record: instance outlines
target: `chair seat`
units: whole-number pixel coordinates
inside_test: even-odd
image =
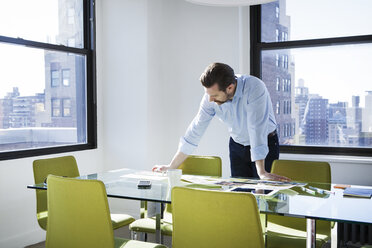
[[[299,231],[301,230],[286,227],[272,223],[266,227],[267,244],[266,248],[277,248],[281,247],[290,248],[297,248],[306,247],[306,237],[307,233],[304,231]],[[319,248],[328,241],[329,237],[328,235],[316,234],[316,247]]]
[[[221,177],[222,173],[222,162],[221,158],[213,156],[199,156],[191,155],[177,168],[182,170],[182,174],[195,175],[201,175],[210,176]],[[142,219],[137,220],[130,224],[129,228],[132,235],[134,231],[135,232],[150,233],[155,233],[156,229],[156,223],[154,218],[143,218],[146,216],[146,212],[145,208],[141,208],[140,215]],[[161,231],[162,235],[172,236],[173,231],[172,222],[172,208],[170,204],[167,204],[164,213],[164,220],[162,220]],[[207,185],[209,186],[198,184],[191,184],[186,187],[195,188],[220,188],[221,186],[217,185],[213,186]]]
[[[35,160],[33,163],[34,178],[35,184],[43,183],[48,175],[57,175],[74,178],[80,175],[75,158],[72,156],[65,156],[61,157]],[[42,229],[46,230],[47,228],[48,215],[47,198],[47,191],[43,190],[36,190],[37,206],[37,219],[39,224]],[[111,214],[112,221],[112,225],[113,229],[117,229],[124,226],[128,225],[135,220],[132,216],[125,214]]]
[[[47,226],[48,212],[49,211],[43,211],[38,213],[37,214],[37,219],[39,224],[42,229],[46,230]]]
[[[117,229],[128,225],[134,221],[136,220],[131,216],[126,214],[111,214],[111,219],[113,227],[113,229]],[[45,212],[38,213],[37,216],[39,224],[44,230],[46,230],[47,224],[48,215],[48,211],[43,211]]]
[[[304,219],[286,216],[271,215],[267,215],[267,247],[283,247],[287,248],[296,247],[294,248],[306,247],[306,220]],[[295,181],[318,183],[331,183],[331,166],[326,162],[290,160],[275,160],[272,166],[271,173],[285,176]],[[331,222],[316,220],[316,247],[321,247],[326,241],[330,239],[331,229]],[[298,193],[307,196],[301,191],[299,193],[294,187],[290,192],[294,194]],[[323,188],[329,190],[331,188]]]
[[[130,240],[121,238],[116,238],[116,237],[114,238],[115,244],[114,248],[167,248],[166,246],[158,244],[146,242],[143,242],[134,240]]]
[[[138,232],[155,233],[156,229],[156,222],[155,218],[142,218],[144,219],[140,219],[136,220],[129,225],[129,229],[132,231]],[[163,235],[172,236],[173,229],[172,222],[165,219],[164,218],[161,222],[161,232]]]
[[[131,216],[126,214],[111,214],[111,220],[113,225],[113,229],[117,229],[124,226],[128,225],[134,221],[136,220]]]

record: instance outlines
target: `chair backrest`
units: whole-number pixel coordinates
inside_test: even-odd
[[[316,183],[331,183],[331,170],[329,162],[308,161],[288,160],[274,160],[272,167],[271,172],[276,174],[285,176],[295,181],[309,182]],[[292,228],[299,230],[306,231],[306,223],[304,219],[302,219],[291,217],[286,217],[271,215],[267,215],[267,221],[273,223]],[[317,234],[330,235],[331,222],[327,221],[316,221],[317,229]],[[316,184],[313,186],[320,187],[329,190],[329,185],[325,186]]]
[[[68,177],[75,177],[79,176],[79,172],[75,158],[72,156],[65,156],[61,157],[35,160],[33,163],[34,180],[35,184],[43,183],[49,174]],[[46,230],[47,220],[47,192],[44,190],[36,190],[37,208],[37,217],[40,227]]]
[[[195,175],[216,176],[222,176],[222,162],[220,157],[214,156],[201,156],[191,155],[177,168],[182,169],[184,175],[185,174]]]
[[[259,248],[264,246],[262,231],[256,199],[251,193],[221,192],[187,188],[175,187],[172,191],[173,219],[173,226],[172,247],[176,248],[203,247],[223,248],[228,247],[232,247],[236,248],[245,247]]]
[[[289,160],[274,160],[271,171],[273,173],[285,176],[290,178],[295,181],[313,182],[326,183],[331,183],[331,170],[330,166],[328,162],[307,161]]]
[[[85,180],[61,177],[50,175],[48,178],[48,209],[49,207],[46,243],[46,247],[60,248],[71,247],[87,247],[98,248],[105,247],[109,248],[114,247],[114,237],[107,198],[105,187],[102,181],[94,180]]]
[[[222,175],[222,161],[220,157],[214,156],[204,156],[190,155],[178,168],[178,169],[182,169],[182,173],[185,174],[193,175],[214,176],[221,177]],[[167,204],[165,209],[165,213],[172,213],[172,206],[171,204]]]

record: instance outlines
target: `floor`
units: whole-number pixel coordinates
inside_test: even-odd
[[[130,233],[128,228],[126,227],[124,227],[114,231],[114,236],[116,237],[120,237],[129,239],[130,237]],[[35,244],[24,247],[25,248],[45,248],[45,242],[42,242]],[[164,237],[164,243],[167,247],[171,248],[171,237],[165,236]],[[148,237],[148,242],[155,242],[155,236],[151,234],[149,234]]]
[[[116,237],[120,237],[129,239],[130,237],[130,233],[127,227],[124,227],[114,231],[114,234]],[[45,248],[45,242],[41,242],[39,243],[27,246],[24,248]],[[164,237],[164,243],[167,247],[171,248],[171,237],[165,236]],[[353,244],[349,243],[345,245],[347,246],[342,246],[342,248],[355,248],[362,247],[358,244]],[[323,246],[323,248],[333,248],[338,246],[336,245],[328,243]],[[148,241],[151,242],[155,242],[155,239],[154,235],[150,234],[148,236]],[[335,235],[335,230],[333,229],[331,234],[334,241]],[[368,246],[368,247],[372,248],[372,246]]]

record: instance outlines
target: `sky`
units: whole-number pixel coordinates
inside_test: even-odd
[[[45,42],[48,36],[53,40],[56,36],[58,29],[58,0],[0,0],[0,35],[9,36],[14,38],[18,37],[28,39],[32,39]],[[0,99],[8,92],[12,92],[13,87],[18,86],[22,96],[32,95],[43,92],[45,87],[44,58],[44,51],[40,49],[27,49],[21,46],[7,45],[4,43],[0,43]]]
[[[361,96],[361,104],[363,107],[365,92],[367,90],[372,90],[372,44],[365,44],[359,46],[351,45],[326,47],[322,48],[292,49],[290,53],[294,56],[295,64],[295,81],[301,78],[305,80],[305,86],[309,88],[310,93],[316,93],[331,100],[329,102],[346,101],[351,104],[351,95],[357,95]],[[351,35],[359,35],[372,34],[372,18],[369,16],[372,11],[372,0],[287,0],[286,13],[291,19],[290,38],[294,40],[313,38],[323,38],[332,36],[339,37]],[[341,3],[347,4],[348,8],[341,8]]]
[[[360,95],[362,105],[364,100],[365,90],[372,90],[372,45],[357,46],[328,47],[319,49],[295,49],[290,52],[294,57],[295,63],[295,83],[300,78],[304,79],[305,86],[309,87],[310,93],[317,93],[333,102],[342,101],[351,101],[351,95]],[[317,38],[348,35],[351,33],[356,35],[368,33],[372,35],[372,19],[369,15],[372,11],[372,0],[287,0],[286,13],[291,17],[291,39]],[[58,29],[58,0],[0,0],[0,33],[9,36],[46,41],[47,37],[55,39]],[[33,95],[37,93],[42,93],[45,87],[44,56],[43,50],[37,49],[26,49],[20,46],[0,44],[0,99],[15,86],[19,87],[21,95]],[[342,2],[348,5],[348,8],[340,8]]]

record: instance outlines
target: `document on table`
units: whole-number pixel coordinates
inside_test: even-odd
[[[141,172],[129,174],[126,174],[119,177],[127,178],[131,178],[144,180],[159,181],[168,180],[167,176],[163,176],[161,173],[157,173],[148,171],[141,171]]]
[[[263,189],[276,190],[280,190],[289,189],[296,186],[301,186],[306,185],[306,183],[288,182],[273,181],[254,179],[249,179],[231,178],[230,180],[220,181],[215,184],[236,187],[242,187],[242,186],[250,188]]]
[[[307,185],[302,183],[284,182],[270,181],[250,179],[238,179],[240,178],[223,179],[219,178],[202,176],[186,175],[182,175],[182,180],[189,183],[205,185],[214,185],[225,186],[231,189],[238,187],[258,189],[267,190],[271,190],[275,191],[287,189],[300,185]]]
[[[203,184],[207,185],[216,184],[216,182],[222,181],[221,180],[220,178],[216,178],[205,176],[186,175],[182,175],[181,180],[184,181],[195,184]]]
[[[364,188],[352,187],[348,187],[344,190],[343,195],[345,196],[354,197],[367,198],[371,198],[372,194],[372,188]]]

